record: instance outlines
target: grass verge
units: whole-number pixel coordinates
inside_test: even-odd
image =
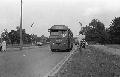
[[[93,47],[87,47],[86,49],[82,49],[82,51],[77,53],[78,54],[74,54],[63,66],[55,76],[56,77],[120,77],[120,57],[118,55],[114,55],[110,53],[109,54]]]
[[[105,45],[109,48],[120,49],[120,45]]]

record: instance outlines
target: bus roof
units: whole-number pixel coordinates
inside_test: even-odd
[[[49,30],[68,30],[69,28],[67,26],[63,25],[56,25],[52,26]]]

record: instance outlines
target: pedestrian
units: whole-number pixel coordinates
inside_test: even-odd
[[[84,38],[85,40],[85,35],[81,34],[79,34],[77,38],[79,43],[79,46],[81,46],[81,43]]]
[[[2,50],[3,52],[6,51],[6,41],[3,41],[2,44]]]
[[[88,46],[88,43],[86,41],[86,46]]]

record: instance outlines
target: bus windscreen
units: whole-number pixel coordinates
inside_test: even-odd
[[[52,30],[50,34],[53,35],[59,35],[59,31],[57,30]]]
[[[65,30],[52,30],[50,35],[58,35],[64,37],[67,35],[67,31]]]

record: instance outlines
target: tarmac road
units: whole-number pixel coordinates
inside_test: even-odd
[[[57,63],[61,61],[69,52],[51,52],[49,46],[44,46],[42,47],[38,47],[30,49],[26,49],[21,51],[17,50],[12,50],[12,49],[9,51],[5,53],[0,53],[0,77],[42,77],[47,73],[56,65],[57,65]]]

